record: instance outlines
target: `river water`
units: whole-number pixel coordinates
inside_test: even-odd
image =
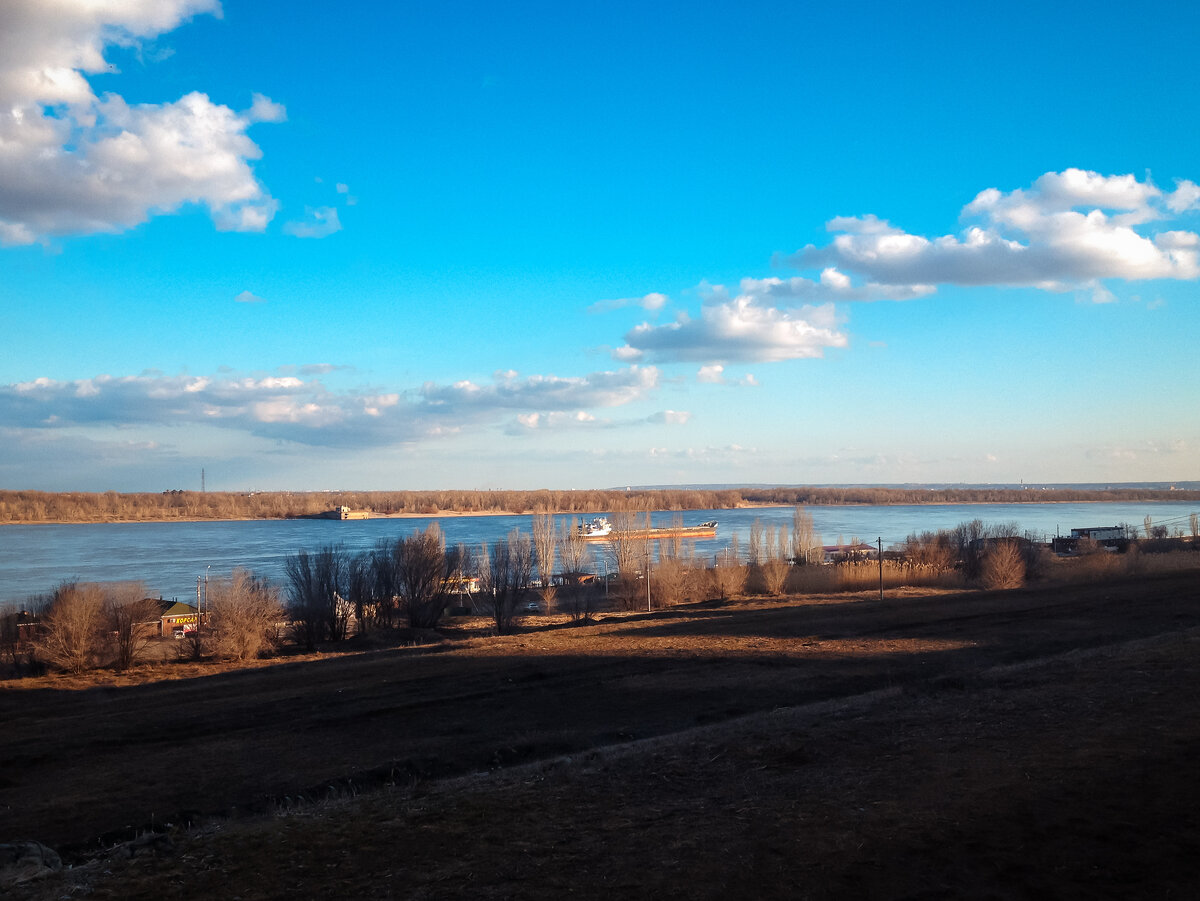
[[[0,605],[18,604],[65,581],[142,581],[152,595],[189,601],[195,598],[198,577],[226,575],[235,567],[243,567],[282,584],[285,558],[301,549],[314,550],[328,544],[340,544],[351,553],[372,548],[380,539],[399,537],[438,521],[448,544],[464,543],[475,546],[501,538],[515,527],[530,532],[530,516],[474,516],[466,517],[354,520],[295,520],[98,524],[0,525]],[[910,533],[954,528],[958,523],[979,519],[990,525],[1014,523],[1032,538],[1045,538],[1077,528],[1129,523],[1141,527],[1146,516],[1171,531],[1188,529],[1188,516],[1200,506],[1194,502],[844,506],[807,506],[826,545],[858,538],[873,544],[880,537],[885,547],[902,541]],[[693,542],[697,555],[714,556],[728,547],[735,533],[744,552],[752,523],[757,519],[765,526],[792,525],[792,506],[726,510],[697,510],[681,514],[685,526],[716,518],[719,523],[717,538]],[[604,544],[593,544],[597,571],[603,571]],[[654,513],[655,526],[671,525],[673,513]]]

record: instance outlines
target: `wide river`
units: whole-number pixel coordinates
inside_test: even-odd
[[[363,520],[359,521],[291,520],[101,524],[0,525],[0,605],[18,604],[65,581],[142,581],[151,595],[190,601],[195,598],[198,577],[226,575],[235,567],[243,567],[283,584],[285,558],[301,549],[314,550],[328,544],[340,544],[351,553],[372,548],[380,539],[399,537],[438,521],[448,544],[464,543],[475,546],[501,538],[515,527],[530,532],[529,515]],[[1129,523],[1140,527],[1148,514],[1156,525],[1187,531],[1189,515],[1200,506],[1194,502],[842,506],[807,506],[826,545],[856,537],[873,544],[880,537],[885,546],[903,541],[910,533],[952,528],[962,522],[979,519],[988,524],[1014,524],[1031,538],[1045,538],[1077,528]],[[757,519],[770,528],[792,524],[792,506],[698,511],[682,513],[683,522],[690,525],[714,518],[719,522],[717,538],[695,541],[696,554],[710,557],[727,548],[736,533],[744,554],[752,523]],[[595,543],[596,571],[604,570],[604,543]],[[655,513],[654,525],[670,525],[673,513]]]

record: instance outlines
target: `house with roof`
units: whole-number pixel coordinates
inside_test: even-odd
[[[828,564],[839,562],[861,561],[878,558],[878,551],[875,546],[860,542],[859,543],[827,545],[822,547],[823,555],[823,563]]]
[[[166,637],[196,630],[201,621],[197,606],[179,602],[169,602],[163,601],[160,617],[160,635]]]

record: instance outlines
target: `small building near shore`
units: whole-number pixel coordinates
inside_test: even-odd
[[[854,544],[823,545],[823,562],[827,564],[839,562],[859,561],[878,558],[878,551],[875,546],[861,542]]]
[[[1108,527],[1098,527],[1076,528],[1071,530],[1071,538],[1089,538],[1098,542],[1125,539],[1125,529],[1120,526],[1110,526]]]
[[[163,607],[160,617],[160,636],[169,637],[173,635],[177,629],[187,632],[196,630],[200,622],[199,612],[196,606],[179,602],[163,602]]]
[[[1124,529],[1120,526],[1099,527],[1073,528],[1069,537],[1055,537],[1051,543],[1053,552],[1060,555],[1069,556],[1078,553],[1081,542],[1091,541],[1108,551],[1121,551],[1129,544]]]

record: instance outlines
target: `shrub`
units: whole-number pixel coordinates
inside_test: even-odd
[[[995,542],[984,555],[980,567],[980,580],[984,587],[990,589],[1012,589],[1024,586],[1026,574],[1026,563],[1021,549],[1016,541],[1009,540]]]
[[[277,648],[279,637],[277,625],[284,614],[277,589],[264,580],[256,578],[245,569],[234,569],[230,578],[214,580],[210,585],[209,598],[210,620],[213,632],[212,646],[215,653],[222,658],[242,661],[263,655]]]
[[[680,603],[687,595],[689,573],[686,564],[676,557],[666,557],[658,562],[652,573],[651,593],[656,606],[668,606]]]
[[[64,583],[53,593],[47,610],[42,618],[42,630],[33,642],[36,654],[41,661],[53,667],[73,673],[80,673],[91,667],[101,646],[104,629],[104,595],[99,585],[92,583]]]
[[[789,575],[790,566],[788,561],[776,558],[765,561],[759,567],[762,584],[766,593],[773,596],[778,596],[782,594]]]

